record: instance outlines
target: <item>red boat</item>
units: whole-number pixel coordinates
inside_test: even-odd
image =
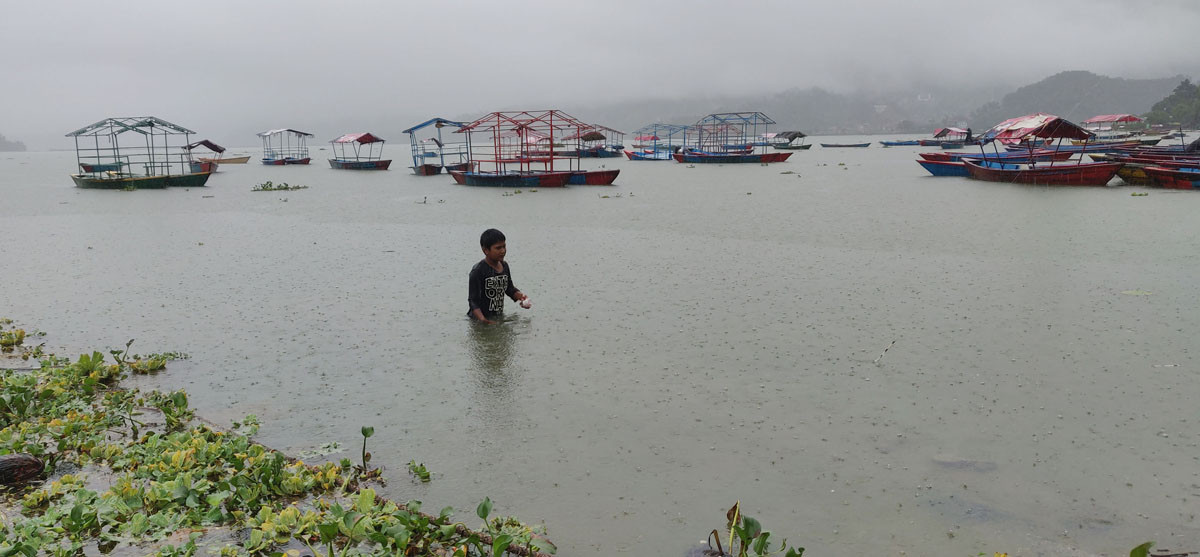
[[[619,168],[610,170],[599,170],[581,171],[573,172],[567,183],[574,185],[612,185],[620,172]]]
[[[999,153],[979,153],[950,151],[946,152],[934,152],[920,153],[919,155],[923,160],[949,162],[958,161],[964,158],[982,159],[1005,162],[1021,162],[1032,160],[1040,162],[1051,161],[1064,161],[1071,158],[1074,153],[1067,151],[1058,151],[1038,149],[1033,151],[1032,155],[1018,151]]]
[[[1060,164],[1051,163],[1039,166],[1035,163],[1013,169],[988,167],[970,159],[963,159],[965,167],[970,178],[987,181],[1047,185],[1088,186],[1105,186],[1125,164],[1121,162]],[[1010,119],[1000,123],[981,135],[982,140],[1026,145],[1028,154],[1036,153],[1033,144],[1041,144],[1044,140],[1069,139],[1088,141],[1095,135],[1069,121],[1050,114],[1036,113],[1029,115]],[[1077,147],[1070,150],[1078,152],[1082,149]]]
[[[963,162],[971,178],[985,181],[1045,185],[1086,186],[1105,186],[1125,164],[1123,163],[1098,163],[1034,166],[1016,169],[991,168],[983,166],[977,161],[965,158]]]
[[[1194,169],[1176,169],[1157,166],[1148,166],[1142,169],[1148,177],[1158,186],[1169,189],[1182,189],[1187,190],[1196,189],[1200,189],[1200,170]]]

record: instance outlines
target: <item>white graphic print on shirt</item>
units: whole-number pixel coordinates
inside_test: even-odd
[[[505,293],[508,287],[508,274],[502,274],[486,278],[484,282],[484,292],[489,301],[489,312],[495,313],[503,311],[504,299]]]

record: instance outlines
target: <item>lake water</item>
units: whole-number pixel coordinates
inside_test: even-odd
[[[879,148],[811,149],[782,164],[709,166],[607,159],[584,164],[622,168],[616,186],[522,191],[456,186],[449,177],[415,177],[404,168],[405,146],[388,146],[396,164],[390,172],[336,171],[316,162],[310,167],[223,166],[205,188],[129,192],[76,189],[67,175],[76,166],[73,152],[0,153],[0,315],[47,332],[48,347],[67,353],[132,346],[133,352],[184,351],[193,357],[132,385],[187,390],[199,414],[223,425],[253,413],[264,422],[257,440],[295,455],[336,440],[356,460],[363,424],[376,427],[369,448],[389,479],[386,496],[461,509],[456,516],[475,527],[475,504],[489,495],[499,512],[546,524],[562,555],[679,555],[724,523],[724,512],[737,500],[768,529],[817,555],[1122,555],[1146,540],[1176,550],[1200,550],[1197,352],[1200,323],[1200,193],[1133,188],[1046,188],[931,177],[913,162],[919,147]],[[514,281],[535,303],[498,326],[480,328],[466,321],[466,273],[480,258],[478,234],[491,226],[506,232]],[[410,459],[425,464],[435,478],[428,485],[411,482],[405,467]],[[265,180],[311,186],[298,192],[251,192]]]

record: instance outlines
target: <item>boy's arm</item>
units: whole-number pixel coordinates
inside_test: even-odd
[[[506,269],[505,269],[508,274],[508,286],[506,289],[506,294],[513,300],[518,302],[526,297],[520,290],[515,287],[515,284],[512,278],[511,270],[505,262]]]
[[[471,310],[471,314],[472,318],[481,322],[488,324],[494,324],[494,322],[485,318],[480,308],[476,307]]]
[[[468,297],[470,313],[471,317],[483,323],[492,324],[494,322],[486,318],[483,314],[480,303],[483,290],[481,273],[480,274],[477,268],[471,270],[469,277],[469,288]]]

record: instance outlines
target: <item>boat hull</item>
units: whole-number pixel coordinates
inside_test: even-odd
[[[204,187],[212,172],[190,174],[140,177],[96,177],[80,175],[70,175],[78,188],[92,189],[161,189],[171,187]]]
[[[779,153],[749,154],[711,154],[677,153],[672,156],[678,163],[723,164],[754,163],[765,163],[782,162],[791,156],[792,152],[783,152]]]
[[[1094,163],[1012,169],[1002,168],[990,168],[970,159],[965,159],[963,162],[971,178],[984,181],[1041,185],[1082,186],[1105,186],[1117,173],[1124,163]]]
[[[461,174],[463,181],[459,183],[471,186],[494,187],[564,187],[572,177],[575,172],[514,173],[470,172],[455,171],[450,173],[458,181]]]
[[[391,160],[373,160],[369,161],[351,160],[327,159],[332,169],[363,170],[387,170],[392,162]]]
[[[194,161],[189,163],[190,173],[216,172],[218,167],[217,163],[210,161]]]
[[[629,160],[640,161],[655,161],[672,160],[672,152],[663,150],[648,152],[627,151],[623,151]]]
[[[968,177],[969,175],[963,163],[955,161],[941,161],[917,160],[918,163],[933,176],[942,177]]]
[[[1192,170],[1173,169],[1163,167],[1149,166],[1144,168],[1145,174],[1159,187],[1170,189],[1182,189],[1187,190],[1200,189],[1200,171]]]
[[[415,174],[421,176],[431,176],[440,174],[442,170],[442,166],[434,164],[424,164],[413,167]]]
[[[274,159],[265,158],[261,160],[264,165],[309,165],[312,158],[306,157],[304,158],[296,158]]]
[[[776,149],[787,150],[807,150],[811,148],[813,144],[801,144],[797,145],[772,145],[772,147]]]
[[[250,154],[245,156],[222,158],[198,158],[202,162],[213,162],[219,164],[247,164],[250,158]]]
[[[598,170],[573,172],[570,177],[567,183],[571,185],[612,185],[620,172],[619,168],[610,170]]]
[[[882,147],[905,146],[915,146],[920,145],[920,140],[899,140],[897,141],[881,141]]]

